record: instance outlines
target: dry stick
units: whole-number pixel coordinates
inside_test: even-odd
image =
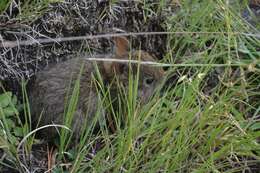
[[[128,60],[107,58],[83,58],[87,61],[102,61],[109,62],[126,63],[148,65],[163,67],[210,67],[223,67],[238,66],[242,66],[246,67],[250,65],[251,64],[241,63],[223,64],[193,64],[195,63],[189,64],[177,64],[159,63],[151,61],[146,61],[132,60]],[[260,61],[256,61],[255,64],[256,64],[260,63]]]
[[[260,38],[260,34],[253,34],[237,32],[139,32],[137,33],[131,32],[127,33],[108,34],[94,35],[82,36],[68,37],[64,37],[49,39],[50,38],[40,39],[31,40],[13,41],[3,41],[0,43],[0,47],[8,47],[10,48],[20,46],[30,45],[39,44],[56,42],[57,43],[68,41],[84,40],[89,39],[107,38],[119,36],[129,36],[148,35],[162,35],[175,34],[179,35],[188,34],[227,34],[240,35],[249,36],[253,37]]]
[[[12,47],[37,44],[48,43],[56,42],[57,43],[68,41],[82,40],[89,39],[107,38],[111,37],[124,36],[128,36],[149,35],[158,35],[173,34],[177,34],[181,35],[186,34],[225,34],[242,35],[255,37],[260,38],[260,34],[252,34],[236,32],[143,32],[133,33],[131,32],[129,33],[106,34],[99,35],[70,37],[65,37],[49,39],[48,38],[42,39],[31,40],[19,41],[2,41],[2,43],[0,43],[0,47],[7,47],[12,48]],[[110,62],[127,63],[138,63],[146,65],[151,65],[165,67],[184,67],[191,66],[198,67],[209,66],[216,67],[237,66],[248,66],[249,64],[242,63],[232,64],[174,64],[158,63],[149,61],[127,60],[114,59],[98,58],[86,58],[86,60],[91,61],[106,61]],[[256,64],[259,63],[257,60]]]

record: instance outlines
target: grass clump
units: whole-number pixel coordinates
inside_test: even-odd
[[[16,147],[23,136],[24,134],[23,128],[19,127],[17,127],[16,123],[22,125],[21,121],[18,115],[18,111],[21,110],[21,104],[20,106],[17,100],[17,97],[10,92],[5,92],[1,94],[0,95],[0,143],[0,147],[5,154],[5,156],[6,157],[2,157],[1,161],[0,159],[1,167],[5,166],[9,167],[14,168],[19,166],[17,160],[18,155],[17,154]],[[6,158],[8,160],[9,164],[5,163],[3,159],[5,158]]]
[[[8,6],[11,2],[11,0],[4,0],[0,2],[0,14],[4,11],[5,11]]]
[[[25,22],[31,22],[37,19],[42,15],[45,13],[48,8],[49,4],[53,3],[62,2],[62,0],[27,0],[19,1],[21,0],[16,1],[8,0],[2,0],[0,3],[0,14],[6,15],[6,17],[15,18],[18,20]],[[9,7],[9,11],[7,10]]]

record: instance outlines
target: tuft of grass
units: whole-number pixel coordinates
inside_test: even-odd
[[[22,105],[19,103],[17,97],[10,92],[5,91],[3,87],[1,86],[4,92],[0,96],[0,122],[1,126],[0,137],[0,147],[4,152],[5,154],[1,156],[2,158],[0,162],[2,165],[16,170],[24,170],[20,160],[21,158],[21,152],[18,147],[22,139],[26,134],[30,132],[31,128],[30,114],[28,110],[29,110],[27,106],[29,106],[27,101],[28,101],[26,92],[24,87],[25,85],[23,81],[22,85],[23,99],[24,104]],[[31,151],[31,149],[33,142],[33,137],[28,139],[28,143],[23,147],[22,151],[24,156],[27,157]],[[23,119],[26,121],[22,121],[22,117],[20,117],[18,113],[24,110],[24,115]]]
[[[31,22],[37,19],[43,14],[45,13],[48,8],[49,4],[54,3],[62,2],[62,0],[22,0],[24,1],[19,0],[14,2],[11,1],[13,0],[1,0],[0,5],[0,14],[4,14],[7,8],[10,8],[12,12],[14,9],[18,11],[17,15],[15,15],[15,18],[18,20],[25,22]],[[10,16],[8,17],[12,17],[14,16]]]
[[[11,0],[2,0],[0,3],[0,14],[2,14],[7,8],[11,2]]]

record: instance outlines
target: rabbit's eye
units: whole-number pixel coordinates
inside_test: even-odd
[[[150,85],[154,83],[154,78],[152,77],[148,77],[144,79],[145,86],[146,85]]]

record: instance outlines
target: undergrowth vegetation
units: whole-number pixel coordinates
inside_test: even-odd
[[[222,0],[211,1],[189,0],[179,1],[179,8],[176,14],[168,17],[165,26],[169,32],[167,45],[168,51],[161,61],[169,65],[165,81],[163,94],[157,92],[147,105],[140,106],[136,97],[138,79],[129,78],[129,90],[119,93],[121,99],[116,109],[112,107],[112,101],[107,90],[99,79],[95,79],[94,85],[100,90],[100,101],[96,115],[91,125],[83,129],[79,142],[74,141],[71,147],[70,135],[72,132],[62,126],[60,138],[55,142],[57,146],[57,151],[48,150],[47,168],[55,172],[209,172],[255,172],[260,171],[260,91],[260,48],[259,31],[255,34],[256,29],[240,17],[240,13],[245,7],[236,0],[229,4]],[[26,172],[30,172],[30,153],[34,145],[40,142],[34,138],[35,133],[31,133],[29,104],[25,89],[23,89],[23,105],[24,119],[22,124],[18,112],[21,108],[15,96],[8,92],[0,95],[0,145],[3,155],[0,161],[2,168],[7,167]],[[73,86],[73,93],[67,104],[65,124],[69,126],[69,121],[75,112],[79,91],[80,79]],[[105,107],[114,121],[113,125],[116,130],[112,134],[111,129],[102,115]],[[162,1],[155,10],[146,5],[148,13],[158,13],[167,8],[167,4]],[[100,126],[96,132],[96,124]]]
[[[0,3],[0,14],[1,14],[8,10],[12,14],[10,17],[14,17],[12,15],[14,15],[16,19],[20,20],[24,22],[31,22],[39,18],[47,9],[49,4],[52,3],[59,2],[63,2],[60,0],[39,0],[41,1],[35,0],[28,0],[20,1],[6,0],[2,0]],[[14,11],[12,10],[15,9]]]

